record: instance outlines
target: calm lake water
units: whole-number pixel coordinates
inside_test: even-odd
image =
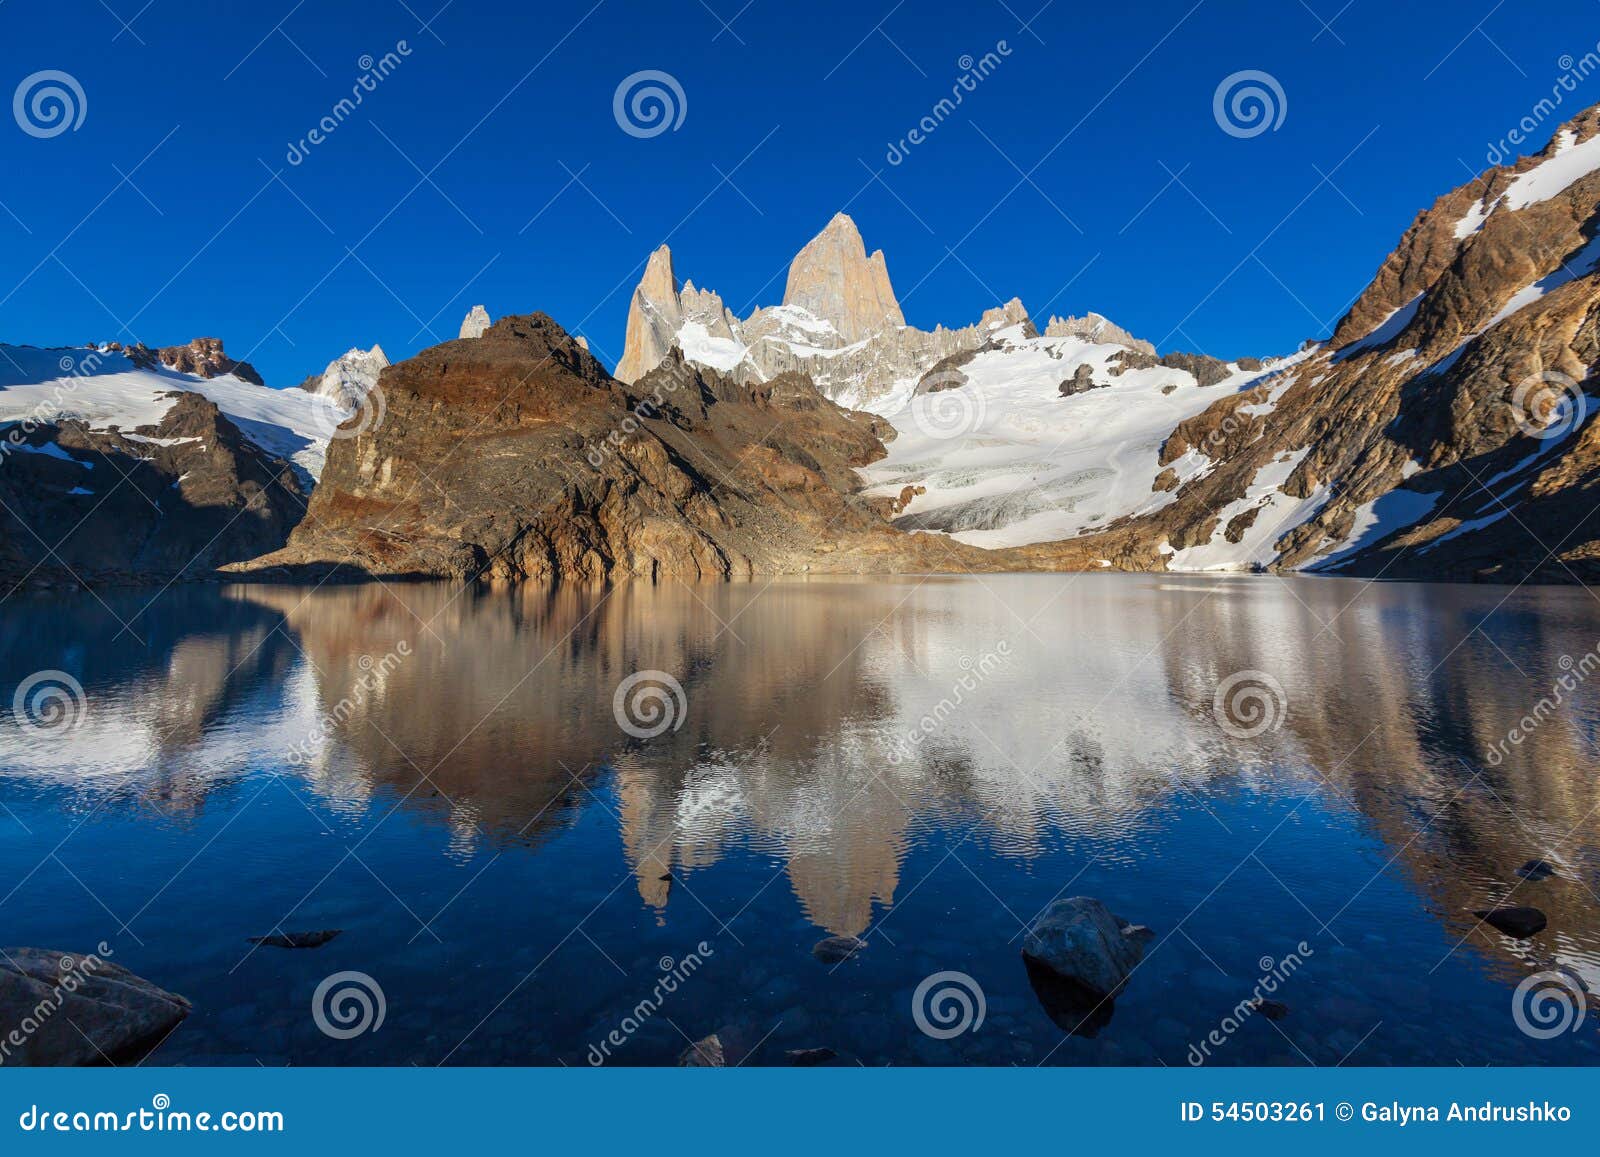
[[[194,1001],[195,1011],[147,1064],[665,1064],[714,1031],[735,1063],[785,1064],[788,1049],[832,1048],[846,1064],[1591,1064],[1600,1059],[1600,1008],[1568,1006],[1571,1031],[1531,1034],[1525,978],[1600,987],[1600,821],[1596,821],[1600,603],[1589,592],[1276,579],[1093,575],[816,581],[506,593],[424,586],[188,588],[12,597],[0,607],[0,943],[81,951],[107,942],[116,962]],[[1122,997],[1087,1017],[1041,1000],[1020,957],[1022,929],[1056,897],[1092,895],[1156,935]],[[383,994],[382,1025],[345,1040],[324,1032],[312,1010],[319,983],[345,971],[364,973]],[[10,713],[13,691],[41,669],[67,673],[83,687],[64,727],[23,727]],[[1504,900],[1543,908],[1549,929],[1520,943],[1478,925],[1470,911]],[[982,997],[983,1022],[947,1037],[929,995],[950,984]],[[312,951],[252,946],[251,935],[342,928]],[[820,962],[812,947],[827,936],[862,936],[867,946],[842,964]],[[1235,1012],[1271,975],[1282,1019]],[[1535,856],[1555,864],[1556,878],[1524,882],[1515,869]],[[1507,740],[1565,673],[1574,685]]]

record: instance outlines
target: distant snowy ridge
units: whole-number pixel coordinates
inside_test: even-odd
[[[42,348],[0,344],[0,423],[40,424],[75,418],[97,432],[115,427],[125,433],[159,425],[175,402],[174,391],[197,393],[212,401],[258,447],[297,466],[312,480],[319,479],[328,440],[350,411],[327,396],[297,389],[275,389],[226,374],[208,379],[158,366],[140,366],[124,352],[87,347]]]

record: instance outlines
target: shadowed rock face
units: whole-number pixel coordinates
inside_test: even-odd
[[[175,402],[158,425],[123,432],[91,430],[78,420],[41,425],[17,445],[7,443],[0,470],[0,579],[38,584],[202,578],[221,565],[251,558],[284,545],[307,502],[297,472],[290,464],[259,449],[211,402],[197,393],[175,391]]]
[[[0,1023],[17,1027],[37,1023],[35,1031],[20,1033],[21,1045],[8,1051],[8,1064],[30,1066],[99,1066],[139,1060],[166,1037],[190,1012],[190,1002],[101,957],[40,948],[0,948]]]
[[[286,549],[250,564],[250,568],[345,569],[354,574],[473,577],[510,581],[639,577],[719,578],[820,568],[897,570],[929,565],[936,548],[893,530],[885,522],[890,504],[856,497],[854,468],[881,457],[886,426],[870,416],[850,413],[825,400],[805,378],[789,374],[749,387],[671,358],[629,387],[615,378],[545,314],[503,318],[478,338],[444,343],[384,371],[379,383],[385,416],[371,428],[334,442],[307,515]]]

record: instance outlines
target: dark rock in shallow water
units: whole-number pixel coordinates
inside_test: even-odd
[[[1531,882],[1538,882],[1552,877],[1558,874],[1554,866],[1542,859],[1532,859],[1517,869],[1516,874],[1522,878]]]
[[[788,1050],[786,1055],[791,1065],[798,1067],[811,1067],[823,1064],[836,1058],[837,1054],[833,1049],[825,1047]]]
[[[1288,1006],[1281,1002],[1265,998],[1256,998],[1252,1003],[1252,1007],[1263,1016],[1272,1021],[1282,1020],[1290,1011]]]
[[[263,946],[291,949],[308,949],[320,947],[340,935],[342,929],[276,933],[264,936],[248,938],[251,943]]]
[[[1143,958],[1145,949],[1153,934],[1147,927],[1131,925],[1111,913],[1098,899],[1075,897],[1053,902],[1027,932],[1023,947],[1024,956],[1083,986],[1098,998],[1116,995]]]
[[[1094,1038],[1110,1023],[1116,1010],[1112,997],[1099,995],[1078,981],[1065,977],[1047,965],[1025,954],[1024,961],[1030,985],[1046,1014],[1055,1025],[1070,1035]]]
[[[712,1034],[694,1044],[680,1055],[678,1062],[679,1067],[725,1067],[726,1061],[723,1045],[717,1034]]]
[[[142,1059],[188,1015],[192,1006],[186,998],[166,991],[99,956],[33,948],[0,949],[0,1023],[23,1039],[19,1046],[8,1035],[5,1063],[38,1066],[73,1066],[113,1064]]]
[[[1506,935],[1518,939],[1527,939],[1541,931],[1547,926],[1547,918],[1544,912],[1531,906],[1513,906],[1474,911],[1474,916]]]
[[[834,964],[847,960],[867,947],[867,941],[856,936],[833,936],[820,941],[813,947],[812,952],[817,959],[825,963]]]

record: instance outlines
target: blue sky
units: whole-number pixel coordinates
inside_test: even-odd
[[[453,336],[468,306],[483,301],[493,315],[542,309],[589,340],[608,365],[619,356],[629,295],[650,249],[668,239],[681,276],[718,290],[738,313],[781,298],[786,260],[841,207],[882,250],[910,323],[965,324],[998,300],[1019,295],[1035,317],[1096,309],[1162,346],[1231,356],[1284,352],[1327,331],[1420,208],[1486,166],[1485,155],[1600,37],[1594,0],[1544,0],[1535,8],[1486,0],[1395,4],[1364,0],[1158,0],[1123,4],[982,0],[959,4],[752,0],[479,4],[392,0],[191,4],[165,0],[12,0],[0,7],[6,93],[40,70],[64,70],[82,87],[85,109],[78,128],[41,138],[0,117],[0,340],[46,345],[118,338],[162,345],[215,334],[278,385],[292,384],[353,344],[381,342],[394,360]],[[649,138],[623,132],[612,111],[619,82],[642,69],[670,73],[685,94],[682,125]],[[1219,82],[1244,69],[1270,73],[1285,94],[1279,127],[1247,138],[1222,131],[1212,109]],[[885,156],[955,86],[967,59],[993,52],[1000,61],[898,165]],[[393,51],[399,63],[296,165],[285,156],[358,82],[367,61]],[[1534,136],[1600,97],[1596,74]]]

